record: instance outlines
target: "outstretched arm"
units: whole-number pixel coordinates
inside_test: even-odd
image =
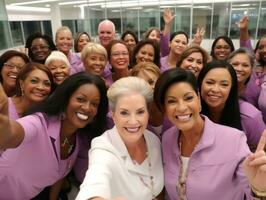
[[[164,22],[164,26],[163,35],[166,35],[170,34],[171,30],[171,26],[172,22],[175,17],[172,12],[171,9],[167,8],[165,9],[164,10],[163,16]]]
[[[0,85],[0,151],[2,148],[2,150],[10,148],[14,148],[18,146],[23,140],[24,136],[24,131],[21,125],[15,121],[9,119],[8,110],[8,99],[5,93],[1,84]]]

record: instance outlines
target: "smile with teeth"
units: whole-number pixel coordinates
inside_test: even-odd
[[[89,116],[81,113],[77,113],[77,117],[82,120],[86,120],[90,117]]]
[[[126,127],[124,128],[128,131],[126,132],[132,133],[136,133],[140,130],[140,126],[138,127]]]
[[[8,77],[14,79],[18,78],[17,77],[17,75],[9,74]]]
[[[193,115],[191,114],[188,114],[184,115],[177,115],[174,117],[180,121],[184,122],[190,120],[191,116]]]
[[[208,95],[208,97],[212,100],[216,100],[220,99],[220,96],[214,95]]]
[[[53,77],[55,78],[55,79],[60,81],[64,79],[66,77],[64,75],[58,76],[60,75],[57,75]]]

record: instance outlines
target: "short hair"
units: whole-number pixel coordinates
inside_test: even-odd
[[[223,110],[221,114],[221,118],[219,123],[225,125],[236,128],[242,130],[242,128],[240,118],[240,113],[238,99],[238,94],[237,77],[236,73],[233,67],[227,61],[221,60],[214,60],[211,62],[206,64],[203,68],[199,74],[198,78],[198,82],[200,91],[201,91],[201,87],[204,79],[208,72],[213,69],[220,68],[226,69],[229,73],[231,77],[232,81],[232,87],[231,87],[229,95],[225,103],[224,109]],[[207,103],[201,97],[202,109],[202,113],[208,116],[209,114],[209,109]]]
[[[161,74],[161,72],[158,66],[151,62],[142,62],[140,63],[136,64],[138,65],[133,66],[130,72],[130,75],[133,76],[138,76],[139,73],[145,71],[151,72],[157,76],[158,78]]]
[[[65,63],[68,67],[71,67],[70,63],[68,59],[65,54],[60,51],[52,51],[50,55],[47,58],[45,64],[47,66],[53,61],[61,61]]]
[[[87,59],[85,58],[90,54],[94,53],[102,55],[104,55],[106,59],[107,62],[108,59],[107,52],[105,48],[101,45],[101,44],[90,42],[86,44],[83,49],[81,53],[81,59],[83,62]]]
[[[211,51],[210,55],[214,58],[216,59],[215,55],[214,54],[215,47],[217,43],[220,39],[224,40],[230,47],[230,51],[233,52],[235,49],[232,41],[231,38],[230,38],[227,36],[220,36],[216,38],[212,44]]]
[[[239,54],[243,54],[247,55],[252,69],[255,64],[255,57],[254,53],[249,50],[246,48],[240,48],[234,51],[228,56],[227,61],[230,63],[233,58],[234,57]],[[250,79],[250,77],[248,77],[245,83],[246,85]]]
[[[36,38],[40,38],[46,41],[51,51],[56,50],[57,50],[57,49],[53,41],[52,37],[48,36],[50,35],[43,34],[39,32],[35,32],[37,33],[34,33],[28,37],[26,41],[25,48],[29,49],[28,50],[28,54],[31,59],[34,57],[31,49],[32,44],[33,40],[38,39]]]
[[[189,38],[186,32],[182,31],[175,31],[177,32],[173,32],[170,36],[170,42],[176,37],[174,36],[180,35],[184,35],[186,38],[187,40],[187,44],[189,42]]]
[[[86,32],[78,32],[76,35],[75,39],[74,40],[74,48],[75,52],[78,52],[78,42],[81,36],[83,35],[87,35],[89,39],[90,42],[91,40],[91,39],[90,35]]]
[[[174,68],[166,71],[160,76],[155,85],[154,94],[154,101],[159,109],[160,111],[164,112],[165,104],[165,96],[168,89],[174,84],[184,82],[190,84],[193,89],[198,96],[198,86],[196,78],[192,72],[191,71],[187,71],[183,69],[179,68]]]
[[[59,27],[56,32],[55,37],[55,42],[57,40],[58,36],[59,33],[63,31],[67,31],[70,32],[72,37],[73,37],[72,34],[72,33],[69,27],[65,26],[61,26],[63,27]]]
[[[188,58],[187,57],[193,53],[200,53],[202,55],[203,61],[203,66],[207,63],[209,56],[207,52],[202,48],[198,45],[194,44],[192,44],[190,45],[184,49],[184,50],[179,56],[177,60],[176,67],[180,67],[184,59]]]
[[[116,30],[115,31],[115,26],[113,22],[107,19],[106,19],[102,21],[101,21],[98,26],[98,34],[100,32],[100,28],[103,24],[107,24],[110,23],[111,24],[113,33],[115,34]]]
[[[113,40],[108,44],[107,49],[108,60],[112,59],[111,58],[111,51],[113,46],[117,44],[123,44],[126,48],[128,50],[128,54],[130,51],[128,45],[122,40]]]
[[[145,81],[144,80],[137,77],[124,77],[114,82],[108,90],[107,95],[109,100],[109,104],[112,111],[115,111],[117,102],[119,98],[119,97],[130,94],[135,93],[139,94],[144,97],[147,105],[152,102],[153,96],[153,92],[149,84]]]
[[[152,27],[148,29],[144,34],[144,39],[148,39],[152,31],[155,30],[160,36],[160,29],[156,27]]]
[[[1,73],[5,63],[10,59],[13,57],[17,56],[21,57],[24,61],[26,63],[30,62],[30,60],[26,54],[15,50],[9,50],[7,51],[0,56],[0,82],[2,83],[3,81]]]
[[[101,134],[105,130],[106,124],[106,117],[108,110],[108,100],[106,95],[107,91],[105,84],[101,77],[91,74],[84,72],[79,72],[65,79],[63,83],[59,85],[51,95],[39,105],[31,109],[29,113],[41,112],[47,115],[54,116],[59,115],[66,110],[70,99],[74,92],[81,86],[85,84],[92,84],[96,86],[99,91],[100,95],[100,102],[98,106],[98,110],[96,115],[92,123],[88,124],[85,128],[83,128],[84,132],[89,132],[88,136],[92,138]]]
[[[137,36],[133,31],[128,30],[126,31],[122,34],[121,39],[122,40],[124,41],[124,38],[127,37],[125,36],[129,34],[130,35],[133,37],[137,45],[138,41],[138,37]]]
[[[136,56],[138,52],[139,52],[142,47],[148,44],[152,46],[154,50],[154,61],[153,61],[159,68],[160,66],[160,50],[159,43],[157,41],[149,39],[145,39],[138,42],[138,43],[134,48],[131,59],[131,65],[133,66],[137,64],[136,61]]]
[[[48,77],[51,84],[51,89],[50,94],[52,93],[55,87],[54,81],[53,80],[53,76],[50,70],[43,64],[31,62],[27,63],[25,65],[19,73],[17,78],[16,81],[16,96],[22,96],[23,94],[20,83],[21,80],[25,80],[32,71],[36,70],[40,70],[44,72]]]

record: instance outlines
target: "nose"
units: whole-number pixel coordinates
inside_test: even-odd
[[[131,114],[128,121],[129,124],[136,124],[137,123],[137,119],[135,114]]]
[[[57,74],[58,73],[62,72],[61,68],[59,66],[56,70]]]
[[[43,90],[45,86],[43,83],[38,83],[37,88],[39,90]]]
[[[218,84],[217,84],[213,85],[213,87],[211,89],[211,91],[217,93],[219,91],[219,87]]]
[[[178,113],[184,113],[186,111],[187,107],[183,101],[181,101],[177,104],[176,109],[177,112],[178,110]]]
[[[84,109],[86,111],[90,110],[91,106],[90,107],[90,102],[88,102],[90,101],[86,102],[82,105],[82,109]]]

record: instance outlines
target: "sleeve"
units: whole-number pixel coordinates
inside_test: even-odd
[[[31,141],[37,134],[43,132],[44,125],[41,121],[40,117],[38,115],[32,114],[34,115],[29,115],[25,117],[17,119],[16,121],[23,127],[25,135],[22,143],[26,143]]]
[[[165,35],[161,33],[160,35],[161,35],[160,45],[161,57],[167,56],[169,53],[169,44],[170,36],[169,34]]]
[[[265,74],[261,85],[261,89],[258,101],[258,105],[260,110],[261,110],[265,124],[266,122],[266,76]]]
[[[115,166],[115,161],[114,157],[112,153],[104,149],[96,148],[93,149],[89,151],[89,167],[86,173],[85,179],[84,180],[80,187],[80,190],[76,199],[77,200],[85,200],[89,199],[93,197],[101,197],[106,199],[110,199],[111,198],[111,194],[110,187],[112,176],[112,170],[111,168]]]
[[[252,196],[251,189],[249,185],[248,180],[245,175],[244,170],[243,164],[244,160],[250,153],[249,147],[247,146],[245,134],[244,133],[240,135],[240,139],[237,141],[239,141],[237,145],[236,154],[239,160],[239,163],[236,169],[236,176],[241,188],[244,192],[246,197],[246,200],[251,200],[255,199]]]
[[[251,40],[249,39],[245,41],[244,40],[240,40],[240,47],[245,48],[246,48],[252,52],[253,52],[252,43],[251,45]]]

